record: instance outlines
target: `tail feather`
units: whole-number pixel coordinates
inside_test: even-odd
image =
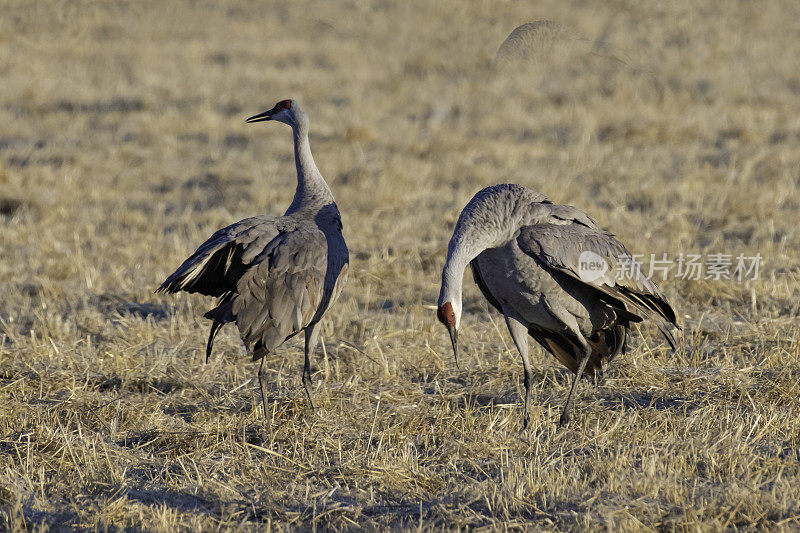
[[[634,306],[647,313],[655,313],[657,321],[660,320],[665,322],[676,328],[680,329],[677,323],[677,319],[674,311],[667,301],[658,296],[648,294],[638,293],[620,288],[620,294]],[[674,345],[674,337],[667,340]]]
[[[662,321],[658,321],[656,325],[665,338],[673,351],[676,349],[677,342],[673,332],[669,327],[668,323]]]
[[[592,376],[601,372],[604,365],[620,353],[627,349],[627,341],[628,327],[621,325],[616,325],[612,329],[600,330],[587,341],[591,349],[591,354],[584,371],[586,375]],[[541,345],[573,373],[577,372],[580,359],[583,355],[583,350],[579,342],[567,335],[531,328],[528,333]]]
[[[215,337],[221,327],[230,322],[234,322],[235,318],[232,312],[232,303],[230,295],[224,295],[221,299],[218,305],[204,314],[204,318],[212,320],[212,324],[207,344],[206,353],[206,363],[208,363],[212,350]]]
[[[604,362],[608,362],[619,354],[624,353],[627,349],[627,343],[628,327],[621,325],[617,325],[611,329],[602,331],[605,343],[609,351],[608,355],[604,360]]]
[[[230,243],[222,239],[213,238],[200,246],[197,251],[180,265],[177,270],[168,277],[155,292],[168,293],[175,293],[181,291],[192,293],[198,293],[211,296],[220,296],[234,289],[237,281],[246,269],[242,261],[243,245],[235,243]]]
[[[208,363],[213,348],[213,344],[215,337],[217,333],[221,328],[224,324],[223,322],[213,321],[212,324],[207,344],[205,362]]]
[[[577,373],[580,359],[584,353],[579,343],[565,335],[555,333],[543,330],[539,330],[531,328],[528,333],[541,345],[573,373]],[[584,373],[590,376],[602,368],[603,361],[601,355],[592,348],[592,352],[585,368]]]
[[[605,295],[604,301],[613,307],[618,320],[618,324],[627,328],[630,323],[637,323],[648,317],[652,318],[674,352],[677,344],[673,331],[682,329],[677,323],[674,311],[666,301],[653,295],[635,293],[625,290],[620,290],[616,298]],[[627,309],[625,304],[632,306],[632,310]],[[642,316],[636,314],[637,310]]]

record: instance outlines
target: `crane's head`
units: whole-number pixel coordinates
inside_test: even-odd
[[[253,116],[246,119],[246,123],[252,123],[272,120],[281,122],[293,127],[298,127],[302,123],[307,122],[307,117],[296,101],[287,99],[279,102],[271,109],[262,113]]]
[[[456,366],[459,367],[457,346],[458,328],[461,313],[460,302],[456,301],[456,306],[454,309],[453,302],[448,301],[444,302],[440,302],[437,311],[437,319],[447,328],[453,349]]]

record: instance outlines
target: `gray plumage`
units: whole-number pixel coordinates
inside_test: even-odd
[[[314,163],[308,140],[308,118],[296,101],[284,100],[267,112],[251,117],[246,121],[276,120],[290,125],[293,130],[298,183],[293,202],[283,216],[262,215],[248,218],[217,231],[205,242],[159,287],[158,291],[173,293],[181,291],[219,297],[218,305],[203,316],[213,320],[205,354],[208,361],[216,333],[226,323],[235,322],[246,348],[255,360],[261,359],[258,374],[265,417],[267,413],[263,371],[264,357],[301,331],[305,332],[305,362],[302,376],[305,389],[312,406],[309,352],[316,347],[318,335],[317,325],[326,310],[337,298],[346,280],[349,255],[342,233],[341,217],[330,190]]]
[[[520,25],[513,30],[503,42],[496,53],[494,63],[495,67],[523,67],[528,64],[540,62],[551,58],[555,53],[565,57],[574,56],[577,51],[588,51],[589,45],[588,40],[569,28],[551,20],[539,20]]]
[[[512,337],[522,357],[526,390],[524,422],[527,427],[531,376],[527,336],[531,336],[576,375],[561,418],[562,425],[568,420],[568,408],[577,381],[582,372],[591,375],[602,374],[602,366],[625,348],[630,324],[652,318],[673,348],[676,342],[671,329],[677,328],[675,313],[658,287],[635,266],[629,252],[612,234],[598,227],[594,220],[575,207],[554,204],[545,196],[519,185],[505,184],[486,188],[478,192],[462,211],[448,247],[447,261],[443,270],[438,315],[448,329],[457,359],[457,333],[460,322],[463,271],[469,263],[477,284],[488,301],[503,314]],[[586,271],[586,256],[606,263],[607,270]],[[622,276],[617,275],[619,260],[627,263]]]

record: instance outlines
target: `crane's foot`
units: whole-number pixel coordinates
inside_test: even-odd
[[[271,432],[272,426],[269,408],[267,401],[266,391],[265,388],[262,388],[262,418],[265,428]],[[256,418],[258,418],[257,415],[256,413]]]
[[[564,411],[561,415],[559,421],[559,427],[562,428],[566,426],[569,422],[571,418],[568,412]]]
[[[524,402],[522,417],[523,419],[522,429],[521,432],[524,433],[526,432],[529,426],[530,419],[529,408],[529,402],[530,404],[529,395],[526,390],[526,396]]]
[[[269,416],[267,411],[264,411],[263,417],[261,419],[263,427],[264,430],[266,434],[271,434],[273,431],[273,424]]]

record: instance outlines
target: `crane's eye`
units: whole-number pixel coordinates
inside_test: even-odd
[[[441,323],[449,327],[455,325],[455,314],[451,304],[448,302],[441,306],[437,308],[437,317]]]

